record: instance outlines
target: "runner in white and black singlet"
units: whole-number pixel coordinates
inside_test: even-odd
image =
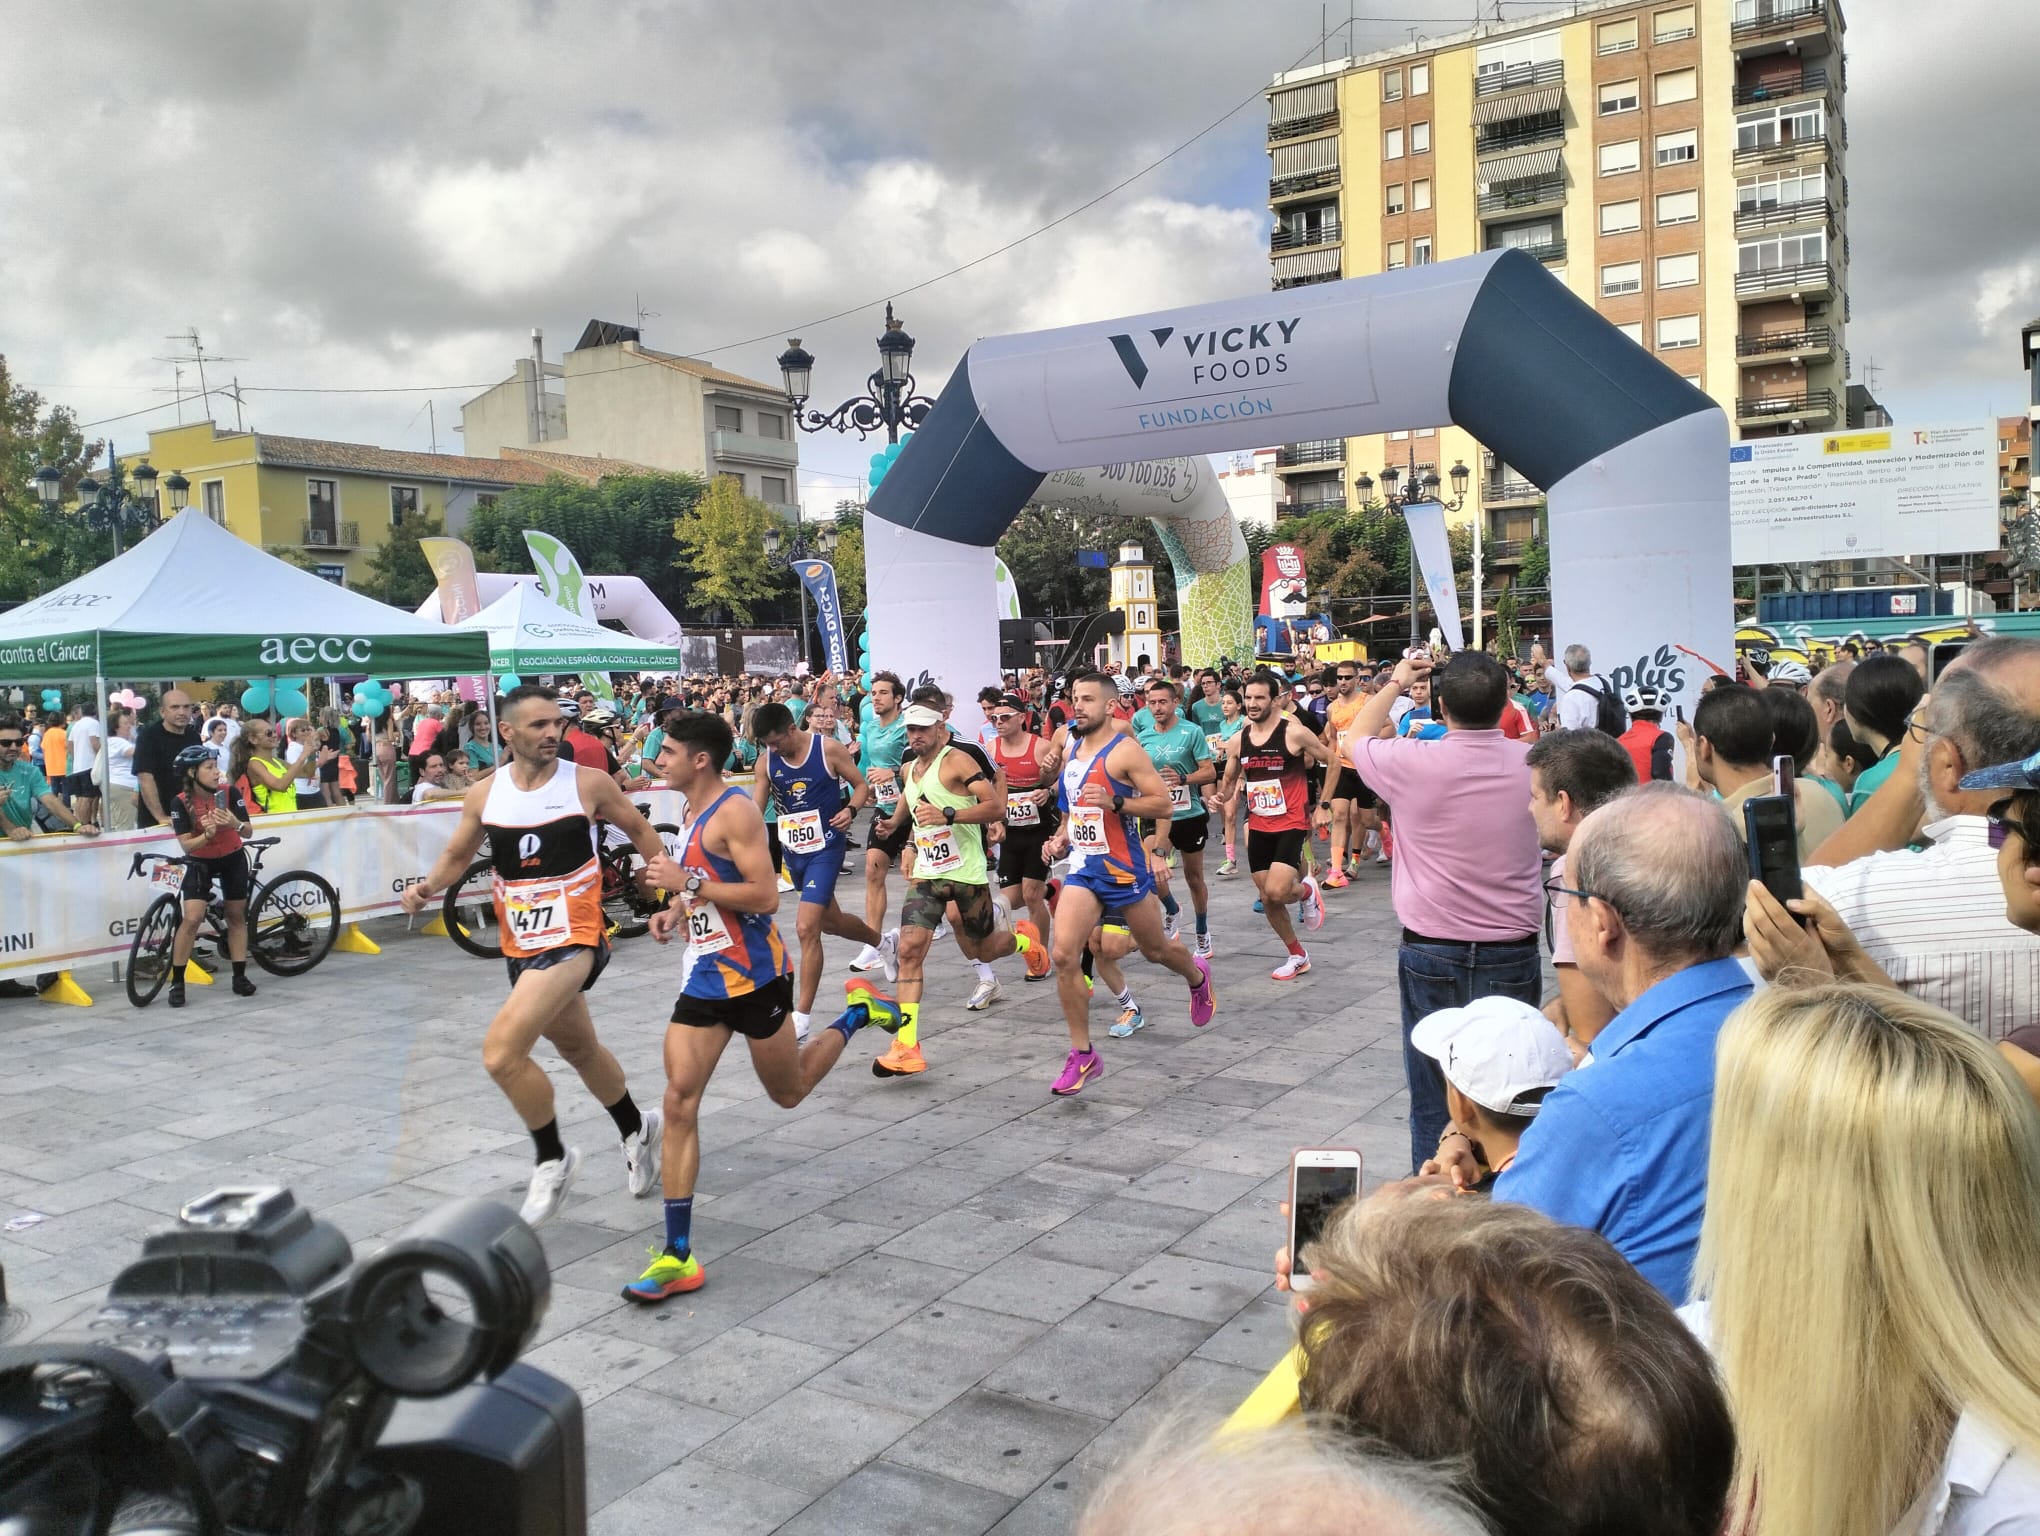
[[[641,1197],[657,1183],[661,1132],[658,1110],[639,1112],[618,1062],[597,1037],[584,997],[610,957],[593,825],[600,820],[622,831],[648,862],[667,854],[659,836],[608,775],[578,766],[561,752],[562,718],[552,689],[524,684],[503,696],[498,720],[510,763],[468,791],[453,839],[422,882],[406,889],[402,905],[416,916],[463,875],[486,840],[496,877],[494,900],[513,989],[487,1030],[483,1047],[484,1066],[518,1112],[536,1144],[536,1164],[521,1214],[534,1224],[556,1213],[578,1168],[579,1152],[561,1143],[550,1080],[530,1055],[538,1039],[547,1038],[607,1110],[619,1131],[630,1192]]]

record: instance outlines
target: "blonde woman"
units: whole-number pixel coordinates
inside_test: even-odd
[[[1834,984],[1762,991],[1733,1014],[1719,1035],[1707,1201],[1689,1317],[1713,1345],[1735,1414],[1740,1449],[1731,1530],[1793,1536],[1950,1536],[2040,1531],[2040,1116],[2015,1075],[1985,1040],[1950,1014],[1891,989]]]
[[[137,782],[134,769],[136,719],[134,711],[120,706],[109,708],[102,770],[105,802],[105,829],[110,830],[134,830],[136,826]]]
[[[233,744],[230,767],[230,783],[237,783],[245,776],[250,804],[263,814],[292,812],[298,809],[296,777],[278,751],[275,725],[264,719],[250,719]]]

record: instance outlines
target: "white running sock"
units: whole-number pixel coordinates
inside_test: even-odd
[[[978,978],[982,981],[996,981],[996,974],[991,964],[987,962],[978,961],[973,962]]]
[[[811,1014],[807,1012],[795,1011],[792,1015],[797,1041],[804,1041],[810,1033],[811,1021]]]
[[[1137,1008],[1131,986],[1117,994],[1123,1009],[1133,1010]]]

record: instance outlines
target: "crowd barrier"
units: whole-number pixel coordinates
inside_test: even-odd
[[[88,838],[71,835],[39,837],[20,843],[0,839],[0,979],[26,979],[40,973],[79,969],[124,960],[137,927],[158,891],[144,875],[130,879],[128,870],[137,851],[175,855],[181,850],[167,827]],[[396,913],[405,887],[418,882],[445,848],[457,824],[461,803],[448,801],[426,806],[369,806],[364,804],[255,817],[255,836],[281,838],[264,856],[265,877],[300,867],[321,874],[336,887],[346,922]],[[648,805],[652,821],[678,822],[682,801],[674,791],[659,790],[631,795],[632,803]]]

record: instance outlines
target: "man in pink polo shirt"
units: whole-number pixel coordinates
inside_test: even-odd
[[[1526,741],[1508,739],[1498,726],[1508,699],[1508,677],[1498,660],[1479,652],[1459,652],[1434,671],[1428,653],[1405,658],[1358,714],[1348,736],[1353,766],[1390,808],[1396,833],[1391,895],[1402,929],[1398,967],[1413,1169],[1430,1157],[1449,1122],[1439,1065],[1409,1043],[1415,1022],[1443,1008],[1463,1008],[1480,996],[1503,995],[1537,1006],[1541,996],[1538,932],[1544,905],[1538,831],[1528,809],[1531,787]],[[1434,713],[1448,726],[1440,739],[1384,738],[1395,700],[1428,676]]]

